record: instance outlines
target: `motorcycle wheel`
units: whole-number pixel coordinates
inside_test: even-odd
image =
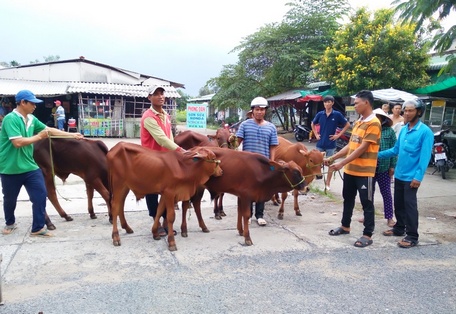
[[[446,171],[445,166],[446,165],[442,166],[439,167],[441,172],[442,179],[446,179]]]
[[[295,138],[298,142],[302,142],[304,139],[305,138],[301,135],[297,133],[295,133]]]

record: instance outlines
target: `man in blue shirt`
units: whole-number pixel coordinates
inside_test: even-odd
[[[245,121],[241,124],[237,133],[236,134],[239,146],[242,142],[243,147],[243,151],[247,151],[260,154],[274,161],[275,150],[278,144],[278,140],[276,127],[271,123],[265,120],[264,119],[268,105],[268,103],[266,99],[262,97],[256,97],[251,101],[251,106],[253,118]],[[264,226],[268,223],[263,219],[264,210],[264,202],[257,202],[255,205],[255,215],[258,225]],[[251,210],[253,213],[253,208],[251,205]]]
[[[406,100],[403,105],[404,119],[405,126],[401,129],[395,146],[387,150],[379,152],[378,158],[389,158],[394,156],[398,156],[395,172],[394,193],[394,200],[395,214],[397,221],[393,228],[384,232],[383,235],[388,236],[403,236],[406,232],[406,237],[397,243],[399,247],[406,248],[417,246],[419,237],[418,230],[418,221],[419,219],[417,201],[417,192],[426,171],[431,155],[434,139],[433,133],[429,127],[421,122],[419,118],[423,115],[425,108],[424,104],[418,99]]]
[[[325,110],[318,112],[313,120],[311,124],[312,130],[315,136],[318,141],[316,147],[320,151],[326,153],[326,159],[334,154],[336,147],[336,140],[351,126],[347,120],[340,112],[333,110],[334,100],[334,96],[326,96],[323,100]],[[332,177],[332,171],[328,170],[326,185],[326,190],[330,190],[330,184]],[[343,129],[337,135],[336,132],[337,127],[341,127]],[[320,126],[319,132],[317,132],[316,124]]]

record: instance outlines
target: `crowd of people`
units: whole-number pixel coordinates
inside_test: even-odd
[[[355,95],[354,107],[360,118],[354,124],[348,145],[335,153],[336,139],[349,128],[350,124],[340,112],[333,110],[334,98],[328,95],[323,101],[325,109],[317,114],[312,121],[312,130],[317,140],[317,149],[325,154],[324,165],[328,167],[328,177],[325,188],[329,190],[332,172],[343,169],[343,207],[341,225],[329,231],[330,237],[349,234],[357,194],[363,209],[363,218],[359,220],[364,224],[363,234],[353,243],[357,247],[366,247],[372,244],[375,224],[374,191],[377,182],[384,202],[384,216],[390,229],[383,232],[383,236],[405,236],[397,243],[401,248],[415,247],[419,242],[417,192],[428,164],[433,144],[433,133],[420,119],[424,111],[424,104],[417,99],[408,100],[402,104],[387,104],[375,110],[373,93],[364,89]],[[83,138],[82,134],[64,132],[62,122],[66,117],[60,102],[56,101],[56,112],[57,128],[48,127],[33,116],[36,106],[43,102],[30,91],[24,90],[16,94],[16,108],[9,114],[0,111],[0,118],[3,124],[0,133],[0,174],[3,190],[3,207],[6,223],[2,233],[6,235],[12,233],[16,228],[14,213],[20,188],[25,186],[32,202],[33,219],[31,235],[50,237],[44,219],[47,194],[42,173],[33,158],[33,143],[50,136],[69,135],[77,139]],[[236,137],[243,150],[260,154],[274,160],[278,140],[276,127],[265,119],[269,101],[262,97],[256,97],[251,101],[249,115],[239,126]],[[184,149],[174,142],[169,114],[162,108],[165,102],[165,89],[161,86],[153,86],[149,92],[150,109],[144,111],[140,124],[141,145],[155,151],[173,150],[184,153]],[[251,217],[255,216],[258,226],[266,226],[267,222],[264,218],[264,202],[258,202],[251,205]],[[150,217],[157,220],[158,194],[145,195]],[[168,233],[165,210],[159,232],[163,237]],[[394,201],[391,190],[391,181],[394,180]],[[337,127],[343,130],[336,135]]]

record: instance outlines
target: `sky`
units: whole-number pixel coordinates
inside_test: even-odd
[[[92,0],[67,1],[57,0],[0,0],[2,23],[2,36],[0,60],[6,62],[17,61],[24,66],[35,60],[44,61],[44,57],[58,55],[60,60],[73,59],[83,56],[89,60],[183,84],[186,86],[183,92],[195,98],[208,80],[219,75],[224,65],[237,63],[237,55],[231,52],[247,36],[254,33],[264,25],[281,21],[289,8],[286,4],[291,0],[237,0],[225,1],[203,0],[146,1],[140,0],[118,1]],[[390,7],[391,0],[366,1],[362,0],[348,0],[353,8],[366,5],[372,10],[384,7]]]

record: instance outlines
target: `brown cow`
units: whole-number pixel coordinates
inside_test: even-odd
[[[61,217],[70,222],[74,219],[68,215],[59,204],[54,183],[54,175],[58,177],[64,182],[70,174],[74,174],[82,178],[85,182],[88,201],[88,211],[92,219],[98,218],[94,212],[93,201],[94,189],[105,199],[109,211],[108,172],[106,158],[108,147],[101,141],[97,140],[65,138],[51,138],[42,140],[34,144],[34,159],[43,172],[49,200],[53,205]],[[48,229],[52,230],[56,228],[46,213],[46,222]],[[49,141],[51,141],[52,145],[50,148]],[[52,149],[52,156],[49,154]]]
[[[174,206],[175,202],[189,200],[199,186],[206,182],[212,176],[220,176],[222,171],[214,153],[206,148],[196,147],[183,154],[175,151],[161,152],[153,151],[136,144],[119,142],[107,153],[107,160],[109,168],[109,177],[111,197],[111,204],[113,223],[112,239],[115,246],[121,245],[117,224],[117,217],[119,217],[122,228],[128,233],[134,233],[125,220],[124,207],[125,199],[131,189],[138,201],[147,194],[156,193],[161,195],[157,211],[157,217],[160,217],[165,209],[167,210],[167,217],[169,250],[173,251],[177,250],[173,232],[173,225],[175,217]],[[158,223],[159,219],[155,219],[152,229],[153,236],[157,241],[161,238],[158,233]]]
[[[199,133],[190,130],[179,133],[174,139],[174,142],[184,149],[190,149],[196,146],[218,147],[235,149],[237,146],[237,140],[235,135],[230,133],[227,129],[223,128],[218,128],[215,135],[207,135],[207,137]],[[224,194],[222,193],[216,196],[214,200],[214,217],[219,220],[226,215],[223,209],[223,198]],[[209,233],[209,230],[204,231]]]
[[[250,206],[252,202],[261,202],[270,200],[273,194],[277,192],[285,192],[295,189],[302,189],[304,181],[301,168],[293,161],[287,162],[280,162],[272,161],[265,157],[259,154],[241,151],[237,151],[218,148],[210,148],[221,162],[224,172],[223,176],[219,177],[211,177],[204,185],[204,187],[199,187],[196,194],[191,199],[200,227],[204,230],[206,227],[201,215],[201,201],[205,188],[209,191],[212,197],[221,193],[229,193],[238,197],[238,214],[237,227],[239,234],[244,236],[246,245],[253,245],[250,235],[248,221],[251,215]],[[187,232],[186,213],[188,206],[188,202],[183,204],[183,209],[182,213],[183,217],[181,226],[182,236],[187,237]]]
[[[279,137],[279,144],[275,152],[275,160],[294,161],[302,168],[306,187],[314,180],[315,176],[322,176],[321,168],[324,155],[318,150],[314,149],[309,152],[305,146],[301,143],[293,143],[282,137]],[[299,190],[293,190],[294,200],[294,209],[297,216],[302,216],[299,206],[298,200]],[[278,219],[283,219],[284,211],[284,203],[289,193],[282,193],[282,199],[279,210]]]

